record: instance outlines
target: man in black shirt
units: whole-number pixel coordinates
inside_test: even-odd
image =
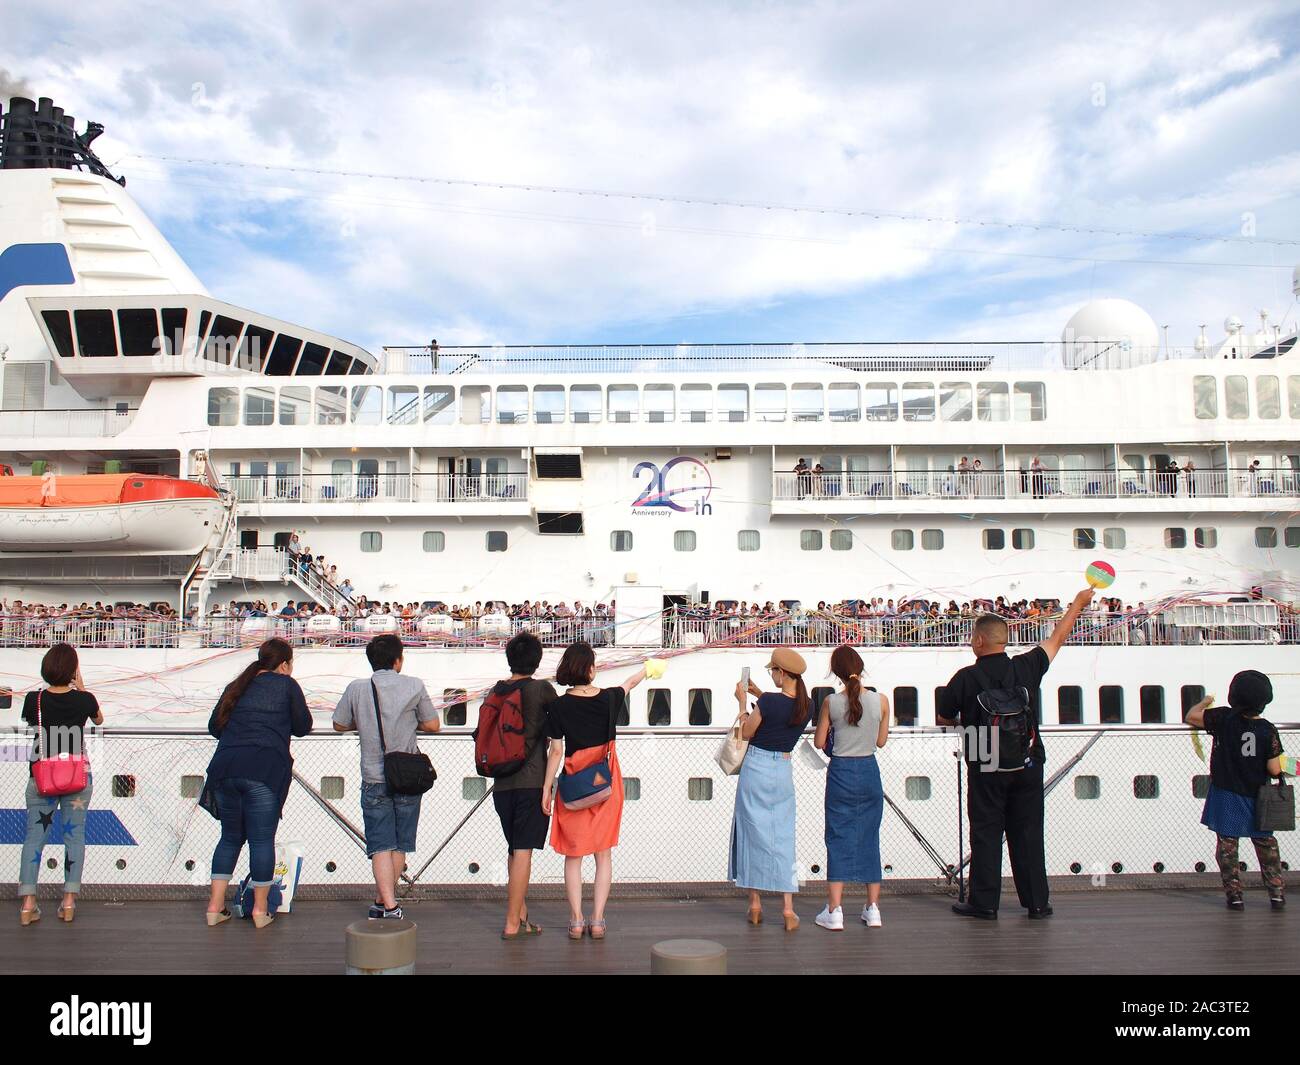
[[[969,901],[952,905],[958,915],[996,919],[1001,887],[1002,837],[1006,835],[1014,880],[1021,903],[1034,919],[1050,917],[1043,834],[1044,805],[1043,786],[1044,753],[1035,718],[1032,745],[1023,768],[1012,771],[986,771],[987,767],[969,760],[968,812],[971,828],[971,865]],[[978,661],[958,671],[944,689],[937,721],[942,726],[962,726],[971,736],[982,724],[978,695],[991,689],[1023,687],[1034,693],[1079,616],[1096,592],[1086,588],[1076,596],[1050,636],[1031,650],[1010,659],[1006,652],[1008,633],[1006,621],[994,614],[983,614],[973,625],[971,647]],[[987,737],[976,735],[976,744],[967,746],[968,755],[988,748]]]

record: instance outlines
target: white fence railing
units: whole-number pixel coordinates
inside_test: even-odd
[[[528,497],[528,474],[523,472],[508,473],[457,474],[437,473],[374,473],[247,475],[228,477],[224,481],[240,503],[292,504],[317,505],[381,502],[414,503],[458,503],[525,502]]]
[[[116,435],[129,427],[136,413],[136,407],[122,410],[109,409],[23,410],[0,411],[0,436],[55,437],[95,437]]]

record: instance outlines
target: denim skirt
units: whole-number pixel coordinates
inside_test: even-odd
[[[786,893],[798,892],[795,864],[795,795],[790,754],[762,750],[750,744],[739,774],[731,836],[728,878],[741,888]]]
[[[864,757],[832,757],[827,772],[825,799],[825,839],[827,850],[827,879],[832,882],[849,883],[879,883],[882,879],[879,838],[884,802],[882,785],[876,758],[872,755]]]
[[[1255,802],[1252,798],[1212,786],[1211,784],[1203,808],[1201,823],[1223,837],[1269,838],[1273,833],[1258,831],[1255,826]]]

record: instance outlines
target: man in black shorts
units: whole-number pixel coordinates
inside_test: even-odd
[[[969,901],[955,903],[951,909],[959,915],[996,920],[1001,888],[1002,840],[1005,833],[1017,893],[1031,920],[1050,917],[1044,843],[1044,752],[1035,719],[1033,744],[1022,768],[1011,771],[984,771],[979,763],[969,761],[967,804],[971,835],[971,865]],[[1035,713],[1033,695],[1055,656],[1068,637],[1081,611],[1093,600],[1094,590],[1086,589],[1077,594],[1050,636],[1032,649],[1011,659],[1006,652],[1008,633],[1006,621],[995,614],[983,614],[973,625],[971,647],[978,661],[958,671],[945,687],[936,719],[940,726],[962,725],[968,736],[982,726],[978,697],[991,689],[1024,687],[1031,693],[1031,710]],[[975,744],[967,744],[967,752],[987,749],[987,743],[977,736]]]
[[[534,935],[542,930],[528,921],[526,896],[531,874],[532,850],[545,848],[550,820],[543,810],[542,794],[547,752],[547,721],[546,704],[558,697],[551,683],[533,677],[541,662],[543,649],[538,637],[530,631],[521,631],[508,642],[505,649],[512,676],[497,683],[493,691],[504,696],[516,687],[520,689],[521,710],[524,718],[526,759],[523,767],[515,773],[495,779],[493,799],[508,846],[508,904],[503,938],[513,939],[521,935]]]

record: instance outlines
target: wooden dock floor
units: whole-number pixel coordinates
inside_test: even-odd
[[[648,972],[651,945],[668,938],[708,938],[727,946],[731,973],[955,973],[1108,974],[1297,973],[1300,965],[1295,949],[1300,908],[1273,913],[1263,892],[1249,891],[1245,914],[1228,913],[1217,891],[1099,891],[1057,895],[1053,919],[1030,922],[1018,908],[1005,909],[996,923],[955,917],[943,895],[883,898],[884,928],[868,930],[858,920],[861,900],[846,900],[846,931],[824,932],[812,922],[824,899],[805,893],[796,905],[804,923],[798,931],[786,934],[779,921],[779,900],[769,900],[763,926],[746,925],[743,899],[618,899],[610,904],[607,940],[570,942],[564,933],[568,907],[553,898],[534,902],[532,917],[546,928],[540,937],[512,942],[499,940],[503,907],[495,901],[419,901],[406,909],[419,928],[419,974],[571,973],[614,974]],[[56,921],[54,900],[43,900],[43,920],[21,928],[14,902],[0,925],[0,972],[7,974],[341,974],[345,925],[366,915],[364,902],[302,902],[264,931],[236,919],[210,930],[204,923],[202,902],[82,902],[73,925]]]

